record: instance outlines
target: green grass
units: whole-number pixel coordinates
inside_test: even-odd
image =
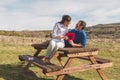
[[[28,54],[33,55],[35,52],[34,48],[33,48],[30,46],[24,45],[20,45],[10,44],[0,43],[0,80],[55,80],[56,78],[56,76],[50,77],[45,76],[42,72],[42,70],[37,67],[33,66],[33,65],[31,66],[29,71],[27,72],[26,73],[23,69],[23,66],[19,60],[18,57],[19,55]],[[103,69],[108,79],[109,80],[119,80],[120,74],[120,45],[120,41],[110,41],[106,42],[102,41],[95,41],[90,40],[87,44],[87,47],[94,47],[99,48],[99,54],[96,56],[98,57],[112,60],[113,64],[113,66],[108,68]],[[90,70],[88,71],[80,72],[68,75],[63,79],[65,80],[97,80],[101,80],[98,74],[95,70]],[[71,65],[74,66],[79,64],[90,63],[90,62],[82,60],[76,59],[75,59],[73,64]],[[54,57],[52,60],[53,63],[53,60],[55,64],[59,64],[58,63]],[[42,55],[46,52],[43,50],[40,55]]]

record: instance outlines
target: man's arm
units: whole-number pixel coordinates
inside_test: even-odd
[[[87,39],[85,31],[82,31],[81,36],[82,36],[81,41],[82,48],[84,48],[86,45],[86,39]]]
[[[74,40],[70,40],[69,43],[74,47],[82,47],[82,45],[81,44],[77,44],[72,41]]]

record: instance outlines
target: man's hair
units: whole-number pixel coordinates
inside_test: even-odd
[[[71,21],[71,17],[68,15],[63,15],[62,18],[63,19],[59,22],[62,24],[66,21]]]
[[[80,25],[81,27],[82,25],[82,29],[85,29],[86,25],[86,22],[81,20],[79,21]]]

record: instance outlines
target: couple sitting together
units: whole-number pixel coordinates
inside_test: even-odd
[[[85,26],[86,28],[86,23],[83,21],[82,20],[78,21],[75,27],[76,28],[69,31],[68,30],[68,25],[69,25],[71,21],[71,17],[69,15],[65,15],[63,16],[61,21],[56,23],[52,32],[52,37],[51,41],[50,41],[46,51],[45,58],[44,56],[43,61],[46,63],[50,63],[50,60],[54,55],[59,48],[70,47],[79,47],[84,48],[86,44],[86,34],[84,30]]]

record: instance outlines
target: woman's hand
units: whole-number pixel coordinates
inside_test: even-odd
[[[70,39],[66,36],[63,38],[66,40]]]
[[[60,40],[64,38],[60,36],[56,36],[55,38]]]

